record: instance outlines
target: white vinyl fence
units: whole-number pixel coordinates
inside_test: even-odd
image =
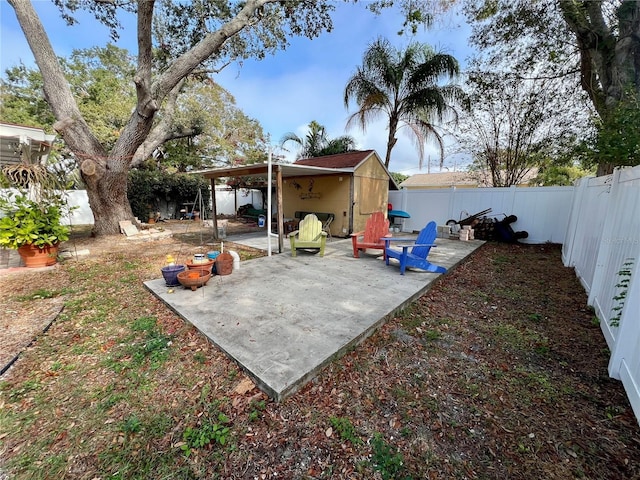
[[[611,353],[609,368],[610,376],[622,381],[637,419],[640,418],[640,167],[617,169],[612,176],[593,178],[583,178],[577,184],[563,251],[564,266],[573,266],[588,295],[588,304],[594,308]]]
[[[244,190],[246,189],[231,190],[224,187],[216,187],[216,203],[218,215],[235,215],[235,204],[238,207],[248,204],[252,204],[255,208],[262,208],[262,193],[258,190]],[[66,192],[69,204],[73,209],[67,223],[71,225],[92,225],[94,222],[94,217],[89,205],[87,194],[85,190],[74,190]],[[166,206],[160,206],[162,217],[168,217],[170,208]],[[206,202],[211,202],[208,198],[209,192],[202,192]],[[170,206],[175,208],[175,204]]]
[[[574,187],[514,187],[501,188],[458,188],[391,191],[389,195],[389,201],[395,210],[407,211],[412,217],[403,221],[402,230],[408,232],[421,230],[429,221],[434,220],[439,225],[444,225],[450,219],[459,220],[487,209],[493,209],[487,216],[500,219],[507,215],[516,215],[519,219],[511,225],[514,231],[528,231],[529,237],[522,242],[531,243],[563,243],[572,202]]]

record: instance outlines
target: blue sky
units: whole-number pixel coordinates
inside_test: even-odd
[[[355,138],[360,149],[374,149],[384,159],[387,134],[383,121],[368,127],[366,133],[355,127],[345,131],[346,118],[356,110],[353,104],[348,112],[343,105],[344,88],[349,78],[361,63],[362,56],[368,45],[380,36],[384,36],[396,46],[402,48],[412,40],[428,43],[437,50],[453,55],[459,60],[463,68],[471,51],[467,43],[469,29],[462,16],[451,15],[427,31],[420,31],[413,39],[396,35],[402,23],[400,16],[389,11],[377,18],[361,6],[336,2],[337,9],[333,16],[334,30],[315,39],[292,38],[290,47],[260,61],[248,60],[241,66],[232,64],[214,78],[233,95],[239,107],[249,116],[258,120],[269,135],[273,144],[277,144],[284,133],[291,132],[303,136],[310,121],[315,120],[326,127],[330,137],[348,134]],[[86,48],[105,45],[109,40],[107,30],[90,17],[82,17],[79,25],[67,27],[52,4],[46,0],[35,0],[34,3],[58,56],[68,56],[74,48]],[[22,62],[33,66],[33,57],[15,18],[13,10],[5,0],[0,0],[0,71]],[[390,170],[407,174],[419,173],[417,152],[410,138],[400,131],[398,143],[393,151]],[[135,53],[135,23],[131,23],[122,33],[118,45]],[[437,156],[435,148],[429,146],[426,151],[435,162]],[[450,171],[455,164],[453,155],[444,161]],[[291,160],[295,152],[284,153]],[[426,164],[421,173],[427,173]]]

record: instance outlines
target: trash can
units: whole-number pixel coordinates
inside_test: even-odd
[[[266,218],[265,215],[259,215],[258,220],[258,227],[262,228],[265,227],[265,222]]]

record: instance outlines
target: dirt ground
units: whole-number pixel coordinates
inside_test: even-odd
[[[65,478],[384,479],[640,479],[640,430],[621,383],[607,376],[608,348],[573,270],[562,266],[559,246],[487,244],[436,283],[433,288],[359,346],[331,364],[313,381],[283,403],[273,403],[251,384],[233,362],[145,290],[141,282],[154,276],[168,249],[210,248],[197,231],[186,231],[184,237],[138,245],[111,240],[76,239],[76,247],[92,252],[83,260],[65,263],[45,275],[26,272],[0,277],[2,316],[18,317],[41,302],[64,298],[64,309],[48,331],[29,347],[0,381],[0,469],[15,478]],[[170,337],[160,355],[140,329],[154,319],[158,334]]]
[[[220,241],[213,238],[212,228],[204,226],[201,222],[173,220],[146,226],[161,231],[170,231],[174,235],[170,238],[156,241],[141,242],[128,240],[122,235],[108,236],[100,238],[91,237],[90,226],[80,226],[75,228],[69,241],[61,244],[61,250],[72,254],[82,261],[121,253],[134,250],[143,249],[148,257],[156,257],[160,263],[171,253],[177,260],[184,262],[191,254],[219,248]],[[0,304],[3,313],[0,317],[0,371],[7,367],[33,340],[36,336],[46,330],[63,308],[63,297],[47,298],[47,292],[35,292],[32,296],[41,301],[35,302],[21,302],[10,307],[5,304],[11,297],[10,280],[6,285],[2,284],[3,295]],[[227,220],[227,235],[260,231],[255,221],[230,219]],[[242,249],[245,255],[258,256],[263,255],[259,251],[229,243],[229,247],[237,251]],[[11,277],[27,280],[40,272],[32,272],[24,268]],[[0,270],[0,278],[8,273]]]

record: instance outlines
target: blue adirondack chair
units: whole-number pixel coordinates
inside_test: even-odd
[[[446,268],[432,264],[427,259],[431,248],[436,246],[434,242],[436,237],[436,223],[432,220],[422,229],[414,243],[399,245],[402,249],[402,251],[390,247],[391,241],[400,241],[402,242],[413,241],[413,239],[391,238],[381,238],[385,243],[386,265],[389,265],[389,258],[396,258],[400,263],[400,274],[404,275],[405,269],[408,267],[418,268],[429,272],[442,273],[447,272]]]

